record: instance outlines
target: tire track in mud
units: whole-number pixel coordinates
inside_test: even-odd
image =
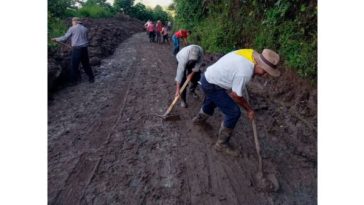
[[[209,119],[207,126],[192,126],[191,119],[200,110],[203,94],[199,91],[200,99],[187,98],[189,109],[180,108],[178,102],[172,112],[181,116],[179,121],[164,121],[152,115],[156,113],[162,114],[174,98],[176,63],[171,46],[149,43],[145,33],[140,33],[123,42],[111,57],[104,60],[97,70],[96,83],[92,85],[86,83],[67,89],[56,96],[59,100],[49,107],[48,178],[48,204],[210,204],[316,204],[316,167],[301,156],[293,154],[300,153],[299,146],[291,143],[290,137],[294,124],[282,114],[278,105],[267,101],[260,95],[252,95],[253,104],[267,104],[267,109],[260,110],[257,114],[257,122],[262,149],[264,170],[276,174],[281,184],[281,190],[277,193],[261,193],[256,191],[250,180],[257,170],[257,162],[251,128],[243,113],[231,142],[241,149],[241,157],[233,158],[217,152],[213,149],[222,116],[217,109],[213,118]],[[287,127],[281,130],[277,128],[267,130],[264,126],[264,121],[273,121],[278,119]]]

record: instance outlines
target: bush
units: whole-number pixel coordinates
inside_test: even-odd
[[[282,61],[285,66],[296,70],[299,75],[306,78],[316,80],[317,72],[317,1],[292,0],[266,1],[255,0],[249,1],[196,0],[175,0],[176,15],[175,18],[175,29],[177,30],[181,28],[193,30],[190,41],[199,44],[208,52],[214,52],[225,53],[235,49],[244,48],[253,48],[260,51],[265,48],[275,49],[281,56]]]
[[[111,17],[114,16],[114,12],[111,9],[97,5],[86,5],[78,10],[76,16],[86,17],[99,18]]]
[[[62,20],[58,18],[53,16],[49,11],[48,14],[48,47],[49,51],[53,51],[54,50],[58,47],[58,44],[50,40],[53,38],[58,37],[64,35],[67,30],[67,26],[65,24]]]

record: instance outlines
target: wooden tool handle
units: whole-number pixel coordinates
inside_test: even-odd
[[[255,120],[253,118],[252,123],[253,131],[255,144],[258,157],[259,163],[259,171],[262,172],[262,160],[260,152],[260,146],[259,142],[258,137],[256,126]]]
[[[192,78],[194,74],[194,72],[193,72],[189,75],[190,77],[187,76],[187,78],[182,87],[180,90],[179,95],[175,97],[173,101],[169,107],[168,108],[164,115],[165,116],[169,114],[180,97],[182,93],[185,89]]]

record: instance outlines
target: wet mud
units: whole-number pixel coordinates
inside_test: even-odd
[[[254,177],[258,170],[258,160],[255,149],[252,126],[243,112],[230,142],[241,151],[239,157],[228,156],[213,149],[219,126],[223,116],[218,110],[203,126],[192,125],[191,120],[199,111],[203,98],[203,93],[198,89],[198,99],[187,96],[188,109],[183,108],[177,103],[171,114],[179,116],[174,120],[163,120],[153,115],[164,113],[174,98],[176,63],[171,46],[149,43],[145,33],[138,33],[121,43],[112,56],[102,60],[100,66],[94,67],[96,74],[96,82],[90,85],[86,80],[77,86],[67,87],[56,93],[48,108],[48,204],[196,204],[201,205],[224,204],[229,205],[240,204],[255,205],[288,204],[300,204],[304,205],[317,204],[317,161],[315,96],[310,86],[296,86],[297,82],[289,71],[284,71],[281,80],[288,81],[281,86],[282,82],[268,79],[254,79],[248,88],[251,103],[256,110],[256,120],[263,161],[264,171],[275,175],[279,182],[279,191],[271,193],[257,190],[254,184]],[[205,60],[208,66],[219,58],[214,55],[206,55]],[[304,88],[305,92],[298,90]]]

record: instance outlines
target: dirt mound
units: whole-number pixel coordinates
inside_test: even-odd
[[[89,36],[89,49],[88,47],[90,62],[95,72],[95,66],[100,65],[101,59],[111,55],[119,44],[124,40],[128,38],[135,33],[143,31],[143,22],[125,15],[119,15],[115,17],[104,19],[98,19],[84,18],[82,21],[85,26],[89,29],[88,38]],[[50,51],[48,57],[48,90],[53,91],[63,84],[66,78],[69,69],[70,55],[70,48],[63,46],[55,51]],[[71,26],[71,19],[67,19],[66,22],[67,26]],[[70,42],[68,42],[69,46]]]

